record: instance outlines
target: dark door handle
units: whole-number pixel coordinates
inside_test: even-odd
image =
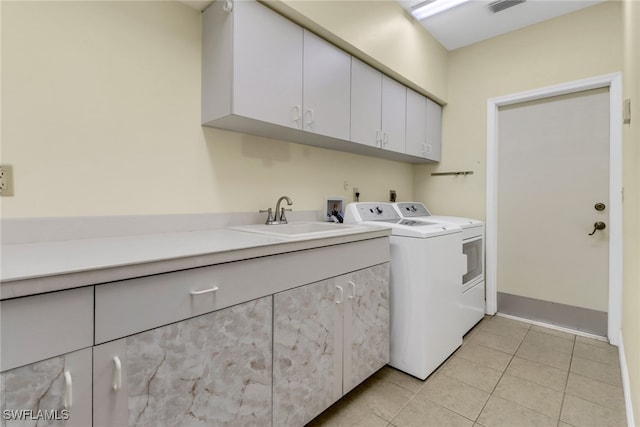
[[[604,222],[600,221],[594,223],[594,228],[593,232],[589,233],[589,236],[591,236],[595,234],[597,230],[603,230],[606,228],[606,224]]]

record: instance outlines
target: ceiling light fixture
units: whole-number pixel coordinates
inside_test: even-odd
[[[453,8],[470,0],[428,0],[413,7],[411,12],[414,17],[418,20],[422,20],[437,14]]]

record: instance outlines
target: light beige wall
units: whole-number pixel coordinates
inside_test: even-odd
[[[486,101],[490,98],[622,70],[621,2],[611,1],[482,42],[450,52],[448,68],[448,103],[443,112],[443,140],[442,161],[436,165],[415,167],[415,197],[427,203],[434,212],[484,219],[486,206]],[[431,177],[430,173],[436,171],[446,172],[472,170],[474,175],[453,177],[449,176]]]
[[[413,173],[411,165],[200,127],[200,13],[178,2],[22,2],[2,1],[2,120],[0,161],[14,166],[15,196],[2,198],[2,217],[15,217],[189,213],[251,211],[272,206],[279,195],[286,194],[293,198],[295,210],[320,210],[325,195],[352,197],[352,186],[359,186],[362,200],[385,200],[392,188],[404,199],[413,198]]]
[[[343,0],[339,1],[297,0],[265,0],[266,4],[319,33],[363,60],[370,63],[405,84],[442,102],[447,102],[447,69],[448,51],[434,38],[394,0]]]
[[[631,100],[633,114],[631,123],[623,126],[623,174],[624,196],[623,216],[624,256],[623,265],[624,271],[622,332],[626,359],[628,367],[635,422],[640,424],[640,107],[640,25],[640,2],[633,0],[624,0],[624,36],[625,48],[624,53],[623,98]]]

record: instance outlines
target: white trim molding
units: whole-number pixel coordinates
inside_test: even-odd
[[[487,103],[487,190],[486,235],[486,313],[492,315],[497,312],[497,229],[498,219],[497,215],[498,197],[498,108],[505,106],[593,89],[608,87],[610,99],[610,191],[609,230],[609,280],[608,337],[611,344],[618,345],[620,340],[622,305],[622,77],[620,72],[604,75],[518,93],[489,99]]]
[[[622,385],[625,402],[626,418],[628,427],[632,427],[636,426],[634,418],[633,403],[631,396],[630,382],[623,341],[622,333],[620,332],[619,336],[618,347],[619,361],[621,372]]]

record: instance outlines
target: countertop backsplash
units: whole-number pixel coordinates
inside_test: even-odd
[[[96,238],[130,236],[162,233],[220,229],[233,226],[264,223],[266,215],[256,212],[184,214],[149,215],[97,216],[35,218],[4,218],[0,220],[1,236],[2,245],[33,243],[53,241],[78,240]],[[322,215],[320,211],[294,211],[287,213],[288,221],[322,221]]]

